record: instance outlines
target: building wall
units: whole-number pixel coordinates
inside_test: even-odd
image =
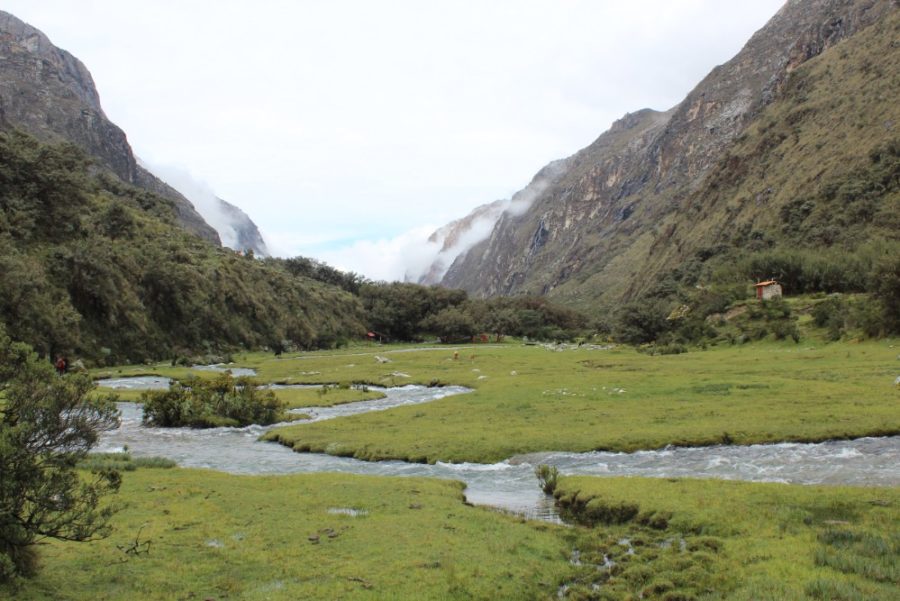
[[[782,289],[781,285],[776,283],[765,287],[762,290],[762,300],[768,300],[773,298],[777,298],[782,296]]]

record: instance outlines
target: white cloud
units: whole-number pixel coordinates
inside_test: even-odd
[[[724,62],[779,8],[783,1],[725,2],[718,0],[635,0],[631,2],[532,0],[398,0],[387,3],[352,0],[287,2],[276,0],[201,2],[166,0],[147,2],[44,0],[7,0],[2,7],[46,32],[53,42],[82,59],[94,75],[107,115],[125,130],[136,152],[154,164],[178,164],[202,174],[219,196],[249,212],[264,232],[280,238],[343,229],[353,238],[368,239],[374,248],[446,213],[460,218],[472,208],[518,190],[548,161],[569,155],[590,142],[621,115],[646,107],[666,110],[676,103],[716,64]]]
[[[218,198],[208,184],[195,178],[188,170],[182,167],[173,165],[151,165],[139,159],[139,163],[146,169],[177,190],[192,203],[194,207],[209,225],[218,232],[223,245],[230,248],[237,248],[237,234],[230,219],[221,209],[221,204]]]
[[[369,240],[359,240],[336,250],[324,250],[317,253],[317,257],[340,269],[363,274],[373,280],[403,281],[408,273],[421,273],[430,265],[440,250],[440,245],[426,240],[436,228],[430,225],[413,228],[394,237]]]

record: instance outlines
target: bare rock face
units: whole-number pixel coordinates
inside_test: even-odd
[[[659,253],[659,245],[673,238],[665,218],[680,211],[734,142],[768,105],[777,99],[791,72],[837,43],[885,17],[897,8],[897,0],[791,0],[727,63],[717,67],[678,105],[665,113],[646,109],[623,117],[592,144],[564,161],[561,174],[556,175],[523,211],[504,211],[488,237],[457,258],[441,280],[445,286],[465,289],[476,296],[544,294],[576,306],[610,305],[640,293],[652,278],[647,276],[671,265],[672,254]],[[695,225],[681,221],[682,229]]]
[[[454,221],[440,228],[429,237],[428,242],[442,246],[429,268],[414,281],[426,285],[439,284],[455,259],[464,254],[474,245],[487,237],[500,218],[507,213],[517,215],[526,211],[534,201],[541,194],[560,177],[566,173],[567,160],[553,161],[540,170],[528,185],[510,198],[495,201],[478,207],[465,217]]]
[[[124,132],[107,118],[102,109],[97,91],[89,71],[77,58],[53,45],[43,33],[8,13],[0,11],[0,128],[17,128],[47,142],[69,140],[125,182],[153,192],[173,201],[181,224],[190,232],[219,245],[219,235],[203,219],[182,195],[138,165]]]
[[[221,212],[227,216],[230,225],[234,232],[235,238],[232,242],[223,239],[223,243],[238,250],[249,250],[259,257],[269,256],[269,252],[260,232],[256,225],[244,211],[222,199],[217,198]]]

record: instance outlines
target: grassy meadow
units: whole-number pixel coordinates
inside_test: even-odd
[[[41,547],[42,571],[16,591],[0,589],[18,601],[46,600],[301,599],[522,599],[551,597],[570,569],[560,526],[530,522],[463,504],[460,483],[430,479],[368,477],[328,474],[265,477],[228,475],[211,471],[176,469],[139,469],[124,473],[123,486],[115,501],[122,507],[113,520],[114,532],[109,538],[88,543],[51,542]]]
[[[217,599],[275,600],[300,599],[496,600],[553,599],[564,589],[566,599],[731,600],[891,600],[900,592],[900,491],[893,489],[794,486],[709,480],[561,477],[554,495],[589,526],[566,527],[529,521],[464,504],[459,483],[432,479],[373,477],[329,474],[278,476],[235,476],[210,471],[140,468],[125,472],[111,537],[87,543],[49,542],[41,548],[42,571],[16,590],[0,588],[0,596],[16,600]]]
[[[449,461],[494,462],[519,453],[552,450],[580,451],[597,450],[630,451],[676,445],[744,444],[783,441],[812,441],[900,433],[900,390],[894,384],[898,368],[897,347],[892,340],[855,343],[774,342],[720,347],[677,355],[648,356],[625,346],[601,351],[591,347],[560,350],[518,344],[473,346],[412,352],[408,349],[314,353],[276,360],[249,354],[241,363],[258,368],[261,380],[294,379],[301,370],[309,382],[365,382],[382,385],[437,382],[470,386],[475,391],[426,404],[310,424],[297,424],[270,432],[268,436],[301,451],[329,452],[370,460],[391,458],[422,462]]]
[[[900,489],[820,487],[707,480],[670,479],[561,477],[554,493],[562,506],[570,508],[575,516],[600,526],[581,532],[575,544],[583,566],[568,595],[574,599],[729,599],[737,601],[773,601],[814,599],[852,601],[900,599]],[[592,596],[594,583],[599,585],[607,596]],[[604,556],[616,564],[608,569],[595,568],[605,563]]]
[[[285,409],[291,409],[303,407],[325,407],[348,403],[379,399],[384,398],[385,394],[378,390],[374,390],[327,386],[319,388],[293,389],[274,389],[276,397],[284,403]]]
[[[260,383],[301,383],[338,384],[328,391],[284,389],[277,394],[292,407],[330,405],[364,399],[379,393],[345,388],[350,384],[389,386],[409,384],[456,384],[471,387],[473,392],[419,405],[308,424],[296,424],[274,430],[267,437],[302,451],[325,452],[368,460],[397,459],[418,462],[452,461],[495,462],[516,454],[548,450],[583,451],[595,450],[630,451],[676,445],[746,444],[785,441],[809,441],[900,433],[900,389],[893,384],[899,370],[897,340],[827,343],[808,338],[798,344],[791,341],[717,346],[684,354],[649,356],[630,347],[553,347],[516,343],[437,347],[410,345],[366,346],[282,356],[254,353],[237,356],[235,366],[255,368]],[[123,367],[99,372],[106,376],[155,375],[184,378],[186,368],[162,364]]]
[[[88,543],[48,542],[41,547],[42,572],[16,589],[0,589],[0,596],[28,601],[51,599],[556,599],[584,599],[735,600],[899,599],[900,493],[898,488],[811,487],[709,480],[561,477],[553,494],[577,525],[569,527],[529,521],[465,504],[461,484],[442,480],[341,475],[237,476],[202,470],[164,469],[166,462],[147,461],[125,465],[111,537]],[[526,451],[655,448],[670,444],[750,443],[783,440],[814,440],[900,432],[897,344],[892,340],[828,343],[807,339],[802,342],[766,342],[654,357],[629,348],[527,346],[517,342],[456,347],[370,346],[276,357],[258,353],[237,356],[235,365],[257,369],[259,383],[336,383],[326,392],[310,389],[278,390],[292,406],[335,404],[378,394],[344,385],[461,384],[474,392],[419,405],[316,423],[289,425],[273,431],[270,436],[301,450],[323,450],[370,459],[393,457],[422,461],[494,461]],[[185,368],[162,364],[115,368],[104,375],[185,376]],[[103,455],[88,466],[107,467],[120,460]]]

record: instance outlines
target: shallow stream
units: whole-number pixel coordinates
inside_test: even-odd
[[[416,464],[399,461],[368,462],[322,454],[296,453],[280,444],[257,441],[261,434],[276,426],[260,427],[199,429],[179,428],[151,428],[141,425],[142,405],[121,402],[122,419],[120,428],[104,435],[97,451],[129,450],[134,456],[161,456],[175,460],[180,466],[211,469],[240,474],[272,474],[330,472],[393,476],[422,476],[461,480],[467,484],[466,497],[472,503],[497,507],[533,518],[558,521],[552,498],[540,492],[533,468],[539,464],[556,465],[562,474],[609,476],[700,477],[773,482],[886,486],[900,486],[900,436],[808,444],[790,443],[766,445],[677,448],[631,453],[592,452],[588,453],[545,452],[517,456],[495,464]],[[384,389],[386,398],[321,408],[302,408],[294,411],[310,415],[314,421],[432,401],[469,390],[462,387],[427,388],[419,385]],[[149,382],[120,381],[105,385],[138,388],[146,387]]]

